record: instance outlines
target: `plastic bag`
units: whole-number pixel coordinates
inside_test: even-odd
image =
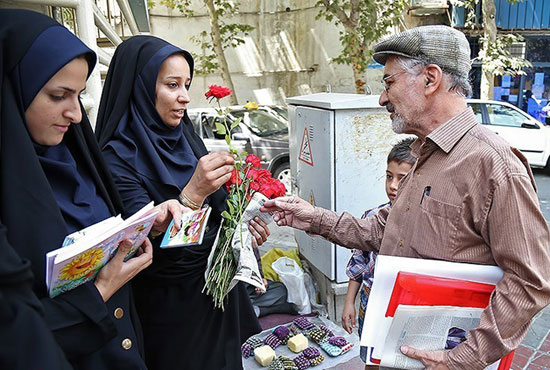
[[[309,298],[304,281],[304,272],[293,259],[286,257],[281,257],[272,263],[272,269],[278,274],[280,279],[287,289],[288,293],[288,302],[294,304],[299,314],[307,314],[311,313],[311,307]]]

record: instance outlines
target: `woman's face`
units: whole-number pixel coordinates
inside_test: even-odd
[[[190,68],[188,63],[182,55],[178,54],[174,54],[166,59],[161,66],[156,83],[156,97],[155,108],[166,126],[177,127],[183,117],[186,106],[190,99],[188,93],[188,89],[190,82]]]
[[[28,130],[33,140],[37,143],[42,145],[53,146],[61,143],[64,135],[72,123],[79,123],[82,118],[79,102],[79,95],[85,89],[88,70],[88,63],[84,57],[80,57],[72,60],[57,72],[42,88],[35,97],[25,112],[25,118]]]

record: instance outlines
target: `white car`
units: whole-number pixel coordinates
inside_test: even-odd
[[[478,119],[478,121],[507,141],[511,146],[520,150],[525,156],[532,167],[541,168],[550,167],[549,159],[550,153],[550,128],[518,108],[506,102],[475,99],[467,99],[468,105],[472,107]]]

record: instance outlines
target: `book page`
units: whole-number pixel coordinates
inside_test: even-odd
[[[206,229],[208,219],[211,211],[211,207],[207,207],[194,211],[183,213],[182,212],[180,228],[178,231],[173,219],[166,231],[159,248],[168,248],[189,246],[202,244],[203,237]]]
[[[468,332],[478,326],[483,308],[428,306],[415,306],[399,305],[396,311],[383,348],[381,366],[403,369],[423,369],[424,365],[420,361],[407,357],[401,353],[400,348],[405,345],[422,350],[439,350],[452,349],[464,341]]]

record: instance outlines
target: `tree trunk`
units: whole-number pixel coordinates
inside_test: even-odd
[[[486,51],[488,46],[489,45],[496,42],[497,32],[496,19],[496,8],[493,0],[482,1],[483,22],[485,41],[483,47]],[[488,72],[485,62],[482,66],[482,72],[480,90],[481,99],[492,99],[494,95],[494,75],[489,70]]]
[[[365,89],[364,85],[366,84],[364,76],[364,72],[359,70],[355,65],[352,65],[352,66],[354,77],[356,92],[358,94],[365,94]]]
[[[222,79],[224,86],[234,91],[229,97],[231,105],[237,105],[238,103],[236,96],[235,90],[223,49],[221,35],[218,20],[218,15],[215,8],[213,0],[203,0],[208,9],[210,20],[211,30],[214,49],[217,56],[219,66]]]

